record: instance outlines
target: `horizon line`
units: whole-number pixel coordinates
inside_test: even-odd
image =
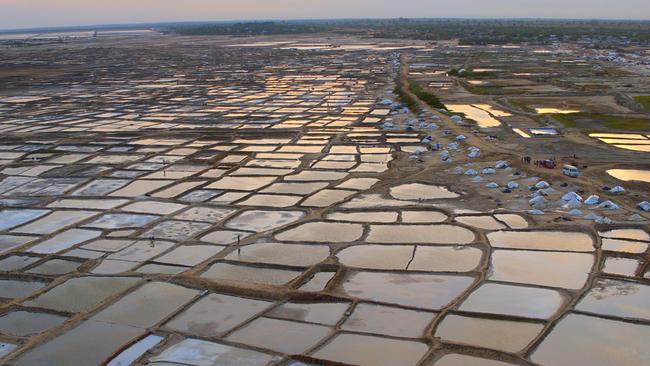
[[[95,27],[98,28],[111,28],[113,29],[151,26],[160,25],[167,25],[201,23],[249,23],[275,21],[281,22],[318,21],[333,21],[378,20],[398,20],[402,19],[409,20],[507,20],[530,21],[580,21],[584,22],[593,21],[618,22],[650,22],[650,19],[628,18],[583,18],[541,17],[537,18],[533,17],[421,17],[365,17],[347,18],[343,17],[341,18],[270,18],[248,19],[196,20],[167,21],[163,20],[154,22],[140,22],[136,23],[126,22],[96,24],[62,25],[22,28],[0,28],[0,33],[25,33],[39,31],[57,31],[88,29]]]

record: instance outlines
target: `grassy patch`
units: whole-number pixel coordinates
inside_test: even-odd
[[[525,102],[518,100],[508,99],[508,103],[517,108],[525,112],[534,113],[535,113],[535,110],[529,107]]]
[[[398,96],[399,101],[405,105],[409,108],[411,112],[417,114],[421,113],[421,109],[417,102],[414,98],[404,91],[402,85],[398,84],[393,92]]]
[[[554,114],[553,113],[552,118],[559,122],[563,125],[568,128],[576,128],[577,124],[575,120],[571,118],[571,114]]]
[[[467,83],[463,82],[462,84],[465,89],[474,94],[485,95],[497,95],[510,94],[514,94],[514,92],[505,89],[499,86],[474,85]]]
[[[587,113],[573,113],[571,114],[553,114],[552,118],[559,122],[568,128],[576,128],[589,130],[594,129],[603,129],[629,131],[650,131],[650,119],[641,117],[626,117]]]
[[[446,109],[445,105],[440,101],[436,95],[420,86],[420,85],[412,81],[411,80],[409,90],[421,100],[431,107],[438,109]]]
[[[650,111],[650,96],[635,96],[634,99],[637,103],[641,104],[646,110]]]
[[[458,70],[460,69],[453,68],[446,73],[450,76],[466,78],[490,78],[497,77],[497,74],[495,72],[485,71],[477,72],[470,69],[464,69]]]

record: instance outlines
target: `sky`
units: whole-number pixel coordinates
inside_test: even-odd
[[[572,18],[641,19],[650,20],[650,9],[649,0],[0,0],[0,29],[11,29],[41,27],[179,21],[280,19],[372,18],[423,17],[549,18]]]

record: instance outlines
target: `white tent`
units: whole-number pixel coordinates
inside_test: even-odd
[[[583,215],[582,211],[576,208],[577,209],[573,209],[567,213],[569,214],[569,215],[578,217]]]
[[[597,195],[592,195],[590,196],[583,202],[587,205],[596,205],[599,203],[600,199],[601,198]]]
[[[578,200],[574,198],[574,199],[571,200],[565,203],[562,207],[566,209],[576,209],[581,207],[582,205],[582,203]]]
[[[562,196],[562,200],[567,202],[570,201],[574,200],[583,201],[583,198],[578,194],[574,192],[569,192]]]
[[[616,204],[613,202],[609,200],[606,200],[598,205],[598,208],[603,208],[613,210],[618,210],[620,207]]]
[[[547,200],[542,196],[537,196],[528,201],[530,205],[536,208],[542,208],[546,206],[547,202]]]
[[[514,181],[511,181],[507,183],[507,187],[510,189],[515,189],[519,187],[519,184],[518,183]]]
[[[541,181],[535,184],[535,188],[540,189],[542,189],[550,187],[550,184],[545,181]]]
[[[609,224],[612,224],[613,221],[607,217],[603,217],[596,220],[597,225],[598,224],[607,225]]]
[[[616,194],[625,192],[625,190],[624,188],[620,186],[618,186],[611,188],[609,191],[609,193]]]
[[[638,203],[637,206],[640,209],[646,212],[650,212],[650,202],[646,201],[645,201]]]

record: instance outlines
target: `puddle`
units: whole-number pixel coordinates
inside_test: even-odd
[[[608,257],[605,261],[602,271],[603,273],[618,275],[630,277],[635,277],[637,270],[640,266],[640,262],[635,259],[626,258]]]
[[[199,221],[203,222],[216,223],[224,219],[236,211],[237,210],[232,209],[228,209],[205,207],[193,207],[181,213],[174,216],[175,219],[191,221]]]
[[[167,328],[204,337],[212,337],[221,336],[274,304],[270,302],[250,299],[219,294],[209,294],[191,306],[186,310],[165,325]]]
[[[517,316],[531,318],[547,319],[556,313],[556,312],[564,302],[561,295],[556,291],[539,288],[534,288],[488,283],[482,285],[469,296],[460,306],[460,310],[481,313],[488,313]]]
[[[19,298],[25,297],[33,293],[46,286],[46,284],[44,283],[33,281],[30,282],[17,280],[5,279],[0,279],[0,298],[4,298],[8,299]]]
[[[37,239],[37,236],[28,236],[6,235],[0,235],[0,253],[8,252],[13,249],[24,245]]]
[[[499,230],[507,228],[491,216],[460,216],[455,218],[456,221],[476,228],[487,230]]]
[[[52,259],[40,265],[26,272],[31,273],[46,275],[59,275],[68,273],[76,271],[81,264],[82,263],[77,262],[59,259]]]
[[[639,229],[615,229],[606,231],[602,232],[598,232],[601,237],[610,238],[626,239],[650,242],[650,234],[643,230]]]
[[[152,246],[150,241],[140,240],[142,241],[135,241],[127,247],[108,256],[107,259],[114,260],[127,261],[136,263],[145,261],[157,256],[173,247],[175,243],[157,240],[154,241],[154,245]]]
[[[474,357],[465,355],[455,354],[447,354],[438,360],[434,365],[437,366],[513,366],[514,364],[481,358]]]
[[[595,282],[593,287],[580,302],[576,305],[576,309],[582,311],[603,315],[632,319],[650,320],[650,309],[647,308],[650,301],[650,286],[634,282],[605,279],[599,279]]]
[[[204,278],[215,281],[251,283],[280,286],[286,284],[303,273],[300,271],[279,269],[265,268],[231,264],[227,263],[216,263],[200,276]]]
[[[517,353],[526,347],[544,328],[543,324],[516,321],[477,318],[454,315],[451,314],[446,316],[438,326],[434,337],[440,337],[443,341],[474,346],[512,353]]]
[[[648,248],[648,244],[643,242],[633,241],[618,239],[602,238],[602,249],[608,251],[622,252],[626,253],[637,254],[645,253]]]
[[[288,169],[266,168],[258,168],[246,167],[242,167],[230,173],[231,176],[281,176],[293,173],[294,169]]]
[[[112,324],[119,324],[142,328],[152,327],[171,314],[198,295],[199,291],[172,284],[160,282],[151,282],[124,296],[120,299],[91,318],[95,320]]]
[[[488,112],[484,110],[471,105],[446,104],[448,110],[455,113],[463,113],[467,118],[477,122],[478,126],[482,128],[489,128],[501,126],[501,122],[493,117]]]
[[[264,194],[254,194],[244,201],[236,204],[242,206],[253,206],[268,207],[285,208],[294,206],[304,197],[300,196],[288,195]]]
[[[332,331],[329,327],[318,325],[266,318],[258,318],[249,324],[229,335],[226,340],[271,350],[287,354],[300,354],[312,347],[328,335]],[[283,335],[280,337],[276,336],[279,334]]]
[[[384,212],[336,212],[326,215],[327,220],[343,221],[363,223],[370,223],[374,222],[383,223],[393,223],[397,221],[398,216],[397,212],[386,211]]]
[[[320,182],[316,182],[312,183],[275,183],[261,191],[261,193],[291,194],[303,195],[307,195],[317,191],[324,188],[328,186],[328,183]]]
[[[477,267],[483,254],[479,249],[471,248],[436,247],[393,245],[360,245],[347,248],[336,254],[340,262],[346,266],[369,269],[392,270],[437,271],[463,272],[470,271]]]
[[[259,177],[225,177],[209,185],[204,188],[213,189],[217,189],[241,191],[254,191],[266,186],[270,184],[278,178],[274,177],[267,177],[261,176]]]
[[[341,329],[355,332],[370,333],[399,337],[412,338],[422,338],[428,326],[434,319],[436,313],[403,309],[394,307],[364,303],[360,303],[355,308],[353,312],[343,324]]]
[[[69,208],[84,209],[109,210],[122,205],[130,201],[123,199],[60,199],[48,205],[47,207],[52,208]]]
[[[49,329],[57,326],[63,323],[68,318],[61,316],[52,314],[23,311],[13,311],[0,317],[0,332],[20,337],[31,336],[31,335],[41,333]]]
[[[404,201],[392,199],[387,199],[383,197],[379,194],[362,194],[344,203],[340,206],[341,208],[350,209],[376,208],[389,207],[396,207],[411,206],[417,204],[416,202],[412,201]]]
[[[135,278],[115,277],[81,277],[71,279],[39,296],[32,300],[25,302],[24,305],[68,312],[81,312],[90,310],[94,308],[106,299],[124,291],[136,284],[139,280]],[[76,301],[69,301],[73,298]]]
[[[75,191],[72,195],[75,196],[103,196],[107,195],[112,192],[123,187],[132,181],[125,179],[97,179],[93,181]]]
[[[330,253],[329,247],[322,245],[308,245],[290,244],[268,243],[244,245],[224,258],[228,260],[252,263],[263,263],[281,265],[304,267],[309,267],[326,259]]]
[[[637,181],[646,182],[650,183],[650,171],[648,170],[619,169],[613,169],[606,171],[609,175],[617,179],[624,181]]]
[[[150,358],[149,364],[154,365],[200,365],[238,366],[242,365],[251,366],[266,366],[275,358],[271,355],[251,350],[196,339],[186,339],[164,350],[160,355]]]
[[[165,265],[152,264],[148,264],[138,268],[136,272],[144,274],[178,274],[186,271],[190,268],[184,267],[171,266]]]
[[[184,241],[189,239],[210,228],[212,225],[208,223],[193,222],[187,221],[167,220],[158,224],[143,234],[142,235],[143,238],[167,239],[179,241]]]
[[[299,173],[293,175],[289,175],[285,177],[285,181],[307,181],[305,182],[314,181],[335,181],[343,179],[349,174],[342,172],[326,171],[308,170],[304,170]]]
[[[0,231],[4,231],[26,223],[39,218],[45,215],[50,212],[50,210],[28,209],[8,209],[0,211]]]
[[[275,308],[266,314],[267,317],[277,318],[333,326],[335,326],[343,316],[349,307],[349,303],[286,303]]]
[[[225,226],[232,229],[259,232],[267,231],[284,226],[301,219],[305,214],[301,211],[272,211],[250,210],[242,213],[228,221]]]
[[[379,179],[373,178],[351,178],[335,187],[337,188],[344,189],[365,190],[369,189],[379,181]]]
[[[175,182],[171,180],[136,180],[128,185],[110,194],[110,196],[117,197],[133,197],[142,196],[150,192],[152,192],[168,185]]]
[[[231,244],[237,242],[238,240],[242,240],[254,233],[240,231],[220,230],[208,234],[202,237],[200,241],[208,242],[208,243],[224,245]]]
[[[184,205],[166,202],[148,201],[139,201],[141,202],[136,202],[121,208],[122,211],[141,213],[148,214],[167,215],[173,213],[187,207]]]
[[[283,241],[299,242],[303,241],[314,242],[334,243],[351,242],[358,240],[363,235],[363,226],[359,224],[323,222],[310,222],[298,226],[294,228],[275,235],[275,239]]]
[[[354,365],[365,366],[371,366],[416,365],[425,355],[429,348],[426,344],[413,341],[391,339],[380,337],[345,333],[338,334],[322,348],[313,353],[313,357],[338,362]]]
[[[351,296],[381,302],[426,309],[439,309],[447,305],[474,282],[473,277],[421,274],[403,274],[387,273],[359,272],[351,275],[342,285],[342,290]]]
[[[528,227],[528,223],[526,219],[519,215],[513,214],[495,214],[495,218],[503,222],[507,225],[512,229],[524,229]]]
[[[85,226],[88,227],[113,230],[114,229],[139,228],[145,226],[161,217],[159,216],[151,215],[129,214],[122,214],[116,213],[114,214],[105,214]]]
[[[558,287],[577,290],[584,286],[594,264],[594,256],[586,253],[565,253],[517,250],[495,250],[492,255],[490,273],[488,277],[492,280],[531,284],[553,287]]]
[[[553,108],[535,108],[536,113],[539,114],[568,114],[579,113],[582,111],[578,110],[563,109]]]
[[[487,234],[487,236],[492,247],[503,248],[545,250],[566,251],[589,252],[594,251],[593,243],[593,239],[587,234],[579,232],[545,231],[500,231]]]
[[[447,215],[443,213],[435,211],[402,211],[402,223],[435,223],[442,222],[448,219]]]
[[[631,145],[616,144],[615,147],[627,150],[643,152],[650,152],[650,144],[635,145],[629,144]]]
[[[398,270],[405,270],[410,262],[414,250],[414,246],[392,246],[370,245],[359,245],[347,248],[338,253],[337,256],[341,264],[352,267],[371,269]]]
[[[154,335],[149,335],[132,345],[115,357],[109,362],[105,366],[127,366],[131,365],[138,359],[147,351],[161,343],[165,338],[160,336]]]
[[[306,200],[301,203],[301,206],[312,207],[327,207],[336,203],[343,201],[357,192],[348,190],[328,189],[324,189],[307,198]]]
[[[417,271],[465,272],[474,270],[480,263],[483,254],[480,249],[465,247],[440,247],[418,246],[415,252],[415,256],[408,267],[408,270]]]
[[[551,365],[564,365],[568,359],[575,365],[601,366],[620,365],[646,365],[650,363],[650,355],[647,351],[647,340],[650,336],[650,326],[621,322],[576,314],[569,314],[558,323],[531,356],[532,361],[538,364]]]
[[[113,274],[117,274],[128,271],[134,268],[138,264],[133,262],[116,260],[109,259],[105,259],[98,265],[92,269],[91,273],[99,275]]]
[[[188,266],[190,267],[195,266],[205,261],[218,253],[222,250],[222,247],[211,245],[183,245],[176,248],[170,252],[162,256],[155,259],[156,262],[160,263],[183,266]]]
[[[406,243],[429,244],[468,244],[474,241],[475,237],[474,233],[467,229],[458,226],[441,224],[439,225],[371,225],[369,234],[366,241],[373,243]]]
[[[304,284],[300,288],[300,290],[307,291],[313,291],[315,292],[324,290],[327,285],[332,278],[336,275],[336,272],[322,271],[324,272],[318,272],[314,274],[312,278],[311,278]]]
[[[40,260],[40,257],[34,257],[13,255],[0,260],[0,271],[6,272],[10,272],[20,270]]]
[[[28,249],[28,251],[33,253],[48,254],[56,253],[63,250],[97,237],[101,234],[99,231],[76,229],[70,229]]]
[[[390,194],[393,198],[401,200],[419,200],[442,199],[450,199],[459,197],[458,194],[450,191],[446,188],[441,186],[429,185],[417,183],[413,183],[409,184],[406,184],[390,188]]]
[[[117,324],[112,324],[89,320],[70,331],[32,349],[18,358],[15,364],[20,366],[55,365],[94,365],[101,364],[108,358],[122,347],[143,334],[143,329]],[[86,350],[86,352],[74,352],[70,350]]]

